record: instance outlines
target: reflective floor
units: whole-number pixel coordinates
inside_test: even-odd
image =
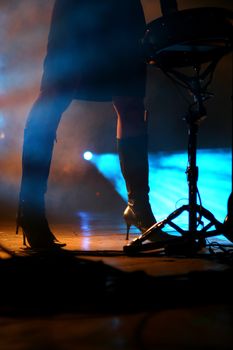
[[[207,247],[191,256],[179,255],[166,255],[163,250],[140,252],[134,256],[128,256],[122,250],[126,243],[123,221],[116,214],[80,213],[77,223],[64,225],[52,224],[53,231],[59,240],[68,243],[62,252],[49,254],[41,252],[37,253],[23,248],[21,235],[16,236],[13,224],[1,225],[1,239],[2,249],[0,253],[1,288],[0,309],[0,348],[5,350],[16,349],[70,349],[188,349],[231,349],[233,341],[232,327],[233,323],[232,290],[231,282],[232,272],[232,261],[231,248],[228,247],[228,257],[214,245],[212,253]],[[222,236],[210,239],[226,246],[229,242]],[[130,241],[139,236],[136,231],[132,230]]]

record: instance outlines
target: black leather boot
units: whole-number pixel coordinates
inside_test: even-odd
[[[122,139],[118,139],[118,148],[121,170],[125,181],[128,194],[128,205],[125,210],[123,216],[127,226],[127,234],[126,239],[128,239],[129,230],[131,225],[136,226],[141,232],[145,232],[151,226],[157,222],[152,212],[149,200],[149,193],[148,176],[149,174],[148,157],[147,135],[141,135],[143,136],[133,137]]]
[[[25,129],[22,162],[22,176],[19,200],[19,206],[17,218],[17,226],[16,233],[18,233],[18,229],[22,228],[24,241],[23,242],[26,246],[26,241],[31,248],[36,249],[45,249],[58,248],[66,245],[59,242],[51,231],[48,224],[45,213],[45,192],[46,192],[54,141],[54,136],[51,132],[46,133],[38,128],[29,126],[31,127]]]
[[[30,248],[39,250],[37,249],[45,250],[64,247],[67,244],[59,242],[55,236],[50,229],[48,222],[46,218],[45,211],[43,208],[44,203],[38,208],[38,199],[34,198],[33,203],[25,201],[21,201],[19,207],[17,218],[17,227],[16,234],[21,227],[23,234],[23,243],[26,247],[28,244]],[[35,201],[37,203],[35,206]]]

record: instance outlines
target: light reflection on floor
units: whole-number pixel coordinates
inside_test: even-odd
[[[150,171],[150,196],[152,208],[159,222],[176,209],[184,204],[188,204],[188,185],[185,172],[187,167],[187,152],[180,152],[178,153],[161,153],[149,155]],[[230,149],[217,149],[213,150],[198,150],[197,155],[197,163],[199,170],[198,188],[200,193],[203,206],[214,214],[217,220],[223,222],[226,215],[227,201],[229,195],[231,191],[231,168],[232,157]],[[114,186],[117,192],[121,195],[123,199],[127,200],[127,195],[124,182],[120,172],[118,157],[116,154],[105,154],[101,155],[94,155],[91,161],[98,169]],[[176,221],[183,229],[187,229],[188,225],[188,214],[185,213],[178,217]]]

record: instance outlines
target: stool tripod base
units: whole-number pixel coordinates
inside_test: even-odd
[[[223,224],[218,221],[212,213],[197,203],[197,196],[201,205],[201,200],[197,186],[198,174],[199,173],[196,160],[197,148],[197,137],[199,126],[203,120],[207,118],[207,112],[204,104],[213,94],[207,91],[207,89],[212,80],[215,69],[221,58],[227,53],[232,52],[232,36],[228,45],[224,38],[222,47],[226,48],[225,52],[220,48],[213,52],[211,49],[209,58],[203,61],[198,59],[194,53],[199,51],[193,47],[190,51],[192,60],[184,62],[181,57],[187,58],[187,48],[184,50],[185,54],[179,55],[178,65],[173,66],[174,60],[174,53],[171,49],[174,45],[169,42],[168,57],[167,61],[163,63],[163,59],[158,60],[159,51],[163,53],[167,50],[157,50],[158,46],[156,43],[157,37],[153,30],[154,24],[148,30],[144,42],[147,43],[151,53],[148,62],[159,62],[159,68],[174,82],[188,91],[193,97],[193,101],[189,106],[188,110],[183,119],[186,120],[188,127],[188,166],[186,170],[189,191],[188,204],[183,206],[171,213],[168,217],[152,226],[138,238],[123,247],[125,254],[134,254],[141,251],[159,249],[163,248],[167,252],[176,250],[178,247],[182,247],[181,251],[193,252],[201,247],[205,246],[206,238],[220,234],[224,235],[233,242],[233,216],[230,221]],[[188,211],[189,216],[187,232],[172,221],[185,211]],[[182,235],[180,237],[165,234],[163,239],[160,231],[165,225],[169,225],[173,229]],[[191,66],[193,70],[193,74],[186,74],[178,68]],[[211,39],[210,49],[219,36],[214,35]],[[202,223],[202,219],[207,220],[207,224]],[[232,33],[232,27],[229,27],[229,33]],[[155,51],[154,61],[152,54],[153,50]],[[188,22],[186,21],[183,27],[186,28]],[[230,202],[232,210],[232,196]],[[191,42],[194,43],[193,36]],[[191,30],[193,35],[193,26]],[[185,46],[188,43],[186,39]],[[213,26],[215,29],[215,21]],[[200,26],[198,28],[200,34]],[[202,229],[198,230],[199,226]]]
[[[190,209],[189,205],[184,205],[173,212],[163,220],[153,225],[139,237],[135,239],[127,245],[123,247],[124,253],[131,255],[143,251],[165,249],[165,252],[172,253],[172,251],[183,253],[191,254],[196,251],[205,246],[205,240],[206,238],[215,236],[219,234],[224,234],[224,224],[218,221],[210,211],[199,205],[196,205],[196,213],[198,213],[201,218],[197,218],[197,223],[201,225],[201,219],[204,219],[209,220],[205,226],[202,222],[202,228],[199,230],[184,230],[172,221],[186,211],[189,213]],[[179,237],[171,235],[170,234],[168,239],[166,234],[166,239],[154,240],[156,233],[165,227],[166,224],[182,235]],[[210,228],[214,228],[210,232]]]

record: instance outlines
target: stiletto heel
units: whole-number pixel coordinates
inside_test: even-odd
[[[20,206],[19,206],[16,218],[16,235],[18,235],[19,231],[20,223],[19,225],[20,211]]]
[[[26,236],[24,230],[23,233],[23,245],[26,246],[27,245],[26,242]]]
[[[131,226],[132,225],[126,222],[127,230],[126,236],[126,240],[130,239],[129,238],[129,231]]]
[[[129,229],[132,225],[138,228],[141,232],[143,234],[151,227],[156,223],[156,221],[151,210],[150,206],[146,206],[139,212],[140,211],[135,212],[133,206],[129,205],[128,205],[124,212],[124,217],[127,227],[127,234],[126,238],[128,241],[129,235]],[[157,229],[154,233],[154,235],[150,235],[150,240],[154,242],[167,240],[175,237],[172,236],[165,232],[160,229]]]
[[[23,230],[22,229],[23,237],[23,245],[26,246],[26,236]],[[20,226],[17,222],[16,229],[16,235],[20,234],[19,233]]]
[[[22,217],[21,212],[22,212],[21,208],[21,205],[19,205],[19,206],[16,218],[16,235],[20,234],[19,233],[19,229],[21,228],[22,229],[23,241],[23,245],[26,246],[27,246],[26,241],[26,235],[23,228],[21,224],[21,215]]]
[[[156,223],[156,221],[152,212],[150,206],[148,206],[139,212],[135,213],[134,208],[133,206],[129,205],[128,205],[125,210],[123,216],[127,227],[127,231],[126,240],[130,239],[129,238],[129,230],[132,225],[138,228],[142,233],[146,231],[151,226]]]

